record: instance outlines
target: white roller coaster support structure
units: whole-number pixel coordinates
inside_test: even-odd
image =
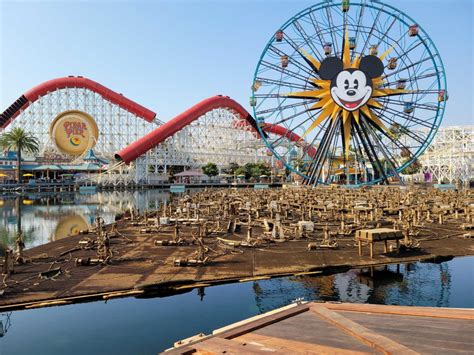
[[[151,123],[123,109],[117,105],[107,100],[99,94],[85,88],[64,88],[50,92],[34,101],[24,110],[13,121],[6,129],[7,131],[17,127],[21,127],[35,134],[40,143],[40,154],[46,156],[51,155],[62,156],[51,140],[49,131],[52,120],[60,113],[70,110],[80,110],[92,116],[96,122],[100,132],[98,140],[93,151],[99,156],[113,161],[114,153],[146,134],[162,123],[156,119]],[[71,159],[65,155],[64,159]]]
[[[474,179],[474,126],[453,126],[449,127],[440,127],[432,142],[425,152],[420,158],[420,162],[422,165],[423,172],[431,172],[433,175],[433,181],[437,183],[451,183],[449,184],[459,183],[466,185]]]
[[[227,108],[218,108],[208,112],[139,158],[135,162],[135,182],[149,183],[151,179],[169,175],[169,166],[180,166],[186,169],[199,169],[204,165],[210,162],[215,163],[219,169],[226,167],[231,163],[242,165],[248,163],[265,162],[273,166],[275,160],[257,133],[238,114]],[[282,144],[282,149],[290,149],[291,143]]]

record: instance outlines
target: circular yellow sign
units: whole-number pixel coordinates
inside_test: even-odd
[[[85,151],[94,147],[99,137],[99,133],[97,125],[94,119],[89,115],[81,111],[71,110],[60,113],[52,122],[50,126],[50,135],[56,146],[61,152],[72,155],[80,155],[85,152]]]

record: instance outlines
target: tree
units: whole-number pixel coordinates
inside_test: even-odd
[[[402,172],[402,174],[409,175],[411,175],[419,173],[421,170],[421,163],[417,160],[416,159],[413,163],[406,167]]]
[[[241,175],[245,175],[246,180],[247,179],[251,176],[249,174],[247,177],[247,172],[245,167],[243,166],[240,167],[235,170],[235,174],[238,176]]]
[[[203,173],[211,177],[216,176],[217,176],[219,172],[218,171],[217,165],[213,163],[209,163],[202,167],[202,169]]]
[[[37,153],[39,150],[39,140],[30,133],[26,132],[23,128],[17,127],[10,131],[3,134],[0,138],[0,146],[5,149],[12,151],[16,151],[17,159],[17,182],[21,184],[21,156],[23,151],[30,153]]]
[[[238,175],[245,175],[245,179],[250,179],[251,177],[256,179],[260,177],[262,175],[267,175],[267,176],[271,175],[271,168],[268,164],[264,163],[248,163],[243,166],[239,167],[235,170],[235,174]]]
[[[305,163],[303,159],[299,158],[294,160],[293,166],[297,171],[302,172],[305,170],[306,163]]]
[[[236,163],[232,161],[226,169],[226,173],[230,175],[234,175],[235,172],[236,174],[237,168],[238,170],[240,166]]]

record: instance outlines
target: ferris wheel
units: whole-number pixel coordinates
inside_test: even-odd
[[[337,181],[358,185],[387,182],[419,164],[417,160],[433,139],[442,119],[447,98],[446,76],[441,58],[436,47],[425,31],[412,18],[393,7],[378,1],[341,2],[328,0],[303,10],[280,27],[267,44],[255,70],[250,101],[261,134],[269,148],[290,170],[302,176],[307,184],[329,183]],[[290,154],[294,150],[280,149],[285,137],[275,140],[269,140],[263,132],[274,126],[281,126],[300,139],[296,143],[301,155]]]

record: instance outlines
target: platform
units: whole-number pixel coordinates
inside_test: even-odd
[[[437,353],[448,354],[463,354],[472,353],[474,346],[474,309],[399,306],[343,303],[324,303],[311,302],[293,304],[216,330],[210,335],[201,334],[175,343],[175,347],[164,352],[168,355],[183,354],[269,354],[409,354]]]

